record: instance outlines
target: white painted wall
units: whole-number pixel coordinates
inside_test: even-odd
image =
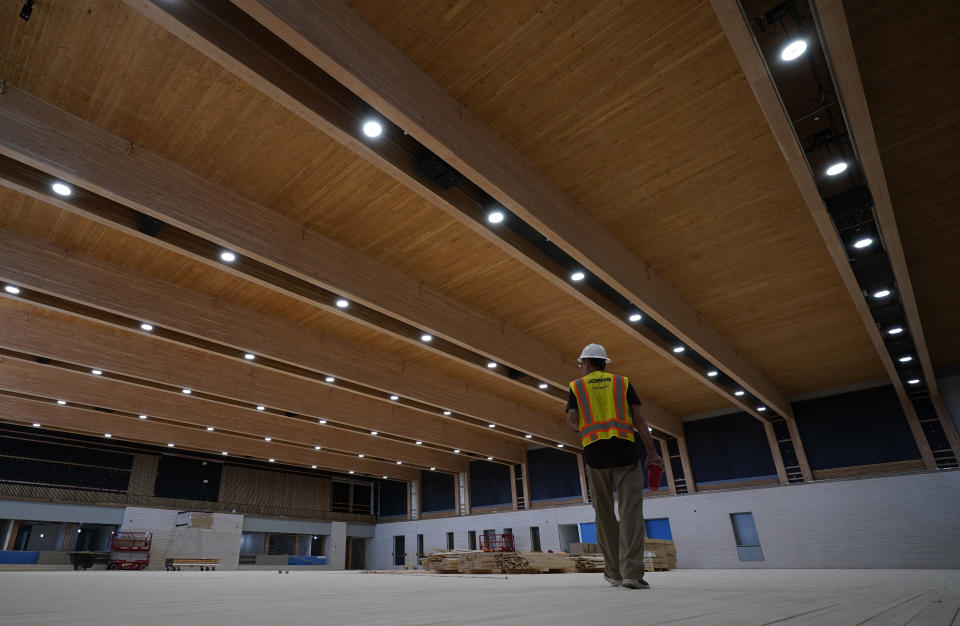
[[[238,567],[243,519],[243,515],[213,513],[213,528],[176,527],[178,512],[173,510],[131,507],[127,506],[120,531],[128,532],[153,532],[153,538],[149,570],[163,569],[165,558],[216,558],[221,560],[217,569],[234,570]]]
[[[645,518],[669,518],[678,553],[678,565],[683,568],[960,568],[960,470],[856,479],[824,481],[804,484],[648,498],[645,502]],[[368,544],[367,567],[373,569],[394,569],[392,555],[394,535],[404,534],[408,551],[416,550],[416,534],[423,533],[425,549],[446,548],[446,532],[455,532],[455,548],[467,549],[467,532],[512,527],[520,551],[530,550],[530,526],[539,526],[543,551],[560,549],[559,525],[594,521],[593,509],[587,505],[436,519],[377,524],[374,537]],[[739,512],[753,512],[765,558],[764,562],[739,562],[729,514]]]

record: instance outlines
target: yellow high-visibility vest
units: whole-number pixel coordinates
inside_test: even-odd
[[[627,394],[628,378],[602,371],[595,371],[570,383],[570,387],[576,398],[579,411],[579,427],[581,438],[581,443],[584,447],[599,440],[617,437],[635,442],[634,426],[627,402]]]

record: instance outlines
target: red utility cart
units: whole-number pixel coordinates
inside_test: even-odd
[[[107,563],[107,569],[114,570],[145,570],[149,563],[152,540],[152,533],[136,532],[118,532],[112,537],[110,547],[111,553]]]

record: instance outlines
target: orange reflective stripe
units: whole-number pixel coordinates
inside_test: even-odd
[[[616,414],[621,420],[625,420],[626,414],[624,409],[625,399],[623,388],[623,377],[614,375],[614,397]]]
[[[581,414],[584,420],[585,425],[593,424],[594,418],[592,408],[590,401],[589,394],[586,389],[582,379],[578,379],[575,383],[576,390],[575,393],[581,410]]]
[[[622,429],[632,433],[632,426],[629,422],[618,420],[610,420],[610,421],[595,423],[581,429],[581,434],[584,435],[594,432],[600,432],[609,430],[613,428]]]

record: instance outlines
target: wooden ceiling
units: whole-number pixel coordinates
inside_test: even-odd
[[[881,378],[882,366],[708,2],[474,3],[425,1],[349,3],[355,11],[656,272],[705,321],[786,395]],[[601,342],[646,399],[676,417],[728,407],[730,402],[637,339],[413,191],[122,2],[86,0],[36,6],[32,20],[0,19],[0,79],[299,224],[387,265],[460,304],[509,326],[568,365],[570,379],[576,375],[574,359],[585,343]],[[106,358],[131,382],[93,381],[99,403],[111,392],[130,402],[140,381],[186,386],[183,369],[198,365],[191,386],[224,400],[259,403],[319,419],[335,406],[342,425],[379,429],[398,439],[389,452],[398,457],[419,437],[428,447],[410,454],[419,464],[454,472],[463,465],[453,448],[511,463],[519,459],[523,440],[468,422],[482,417],[502,427],[526,425],[542,444],[561,440],[562,400],[297,298],[15,189],[1,188],[0,228],[126,273],[130,281],[158,281],[204,299],[290,327],[288,343],[324,337],[394,371],[436,382],[430,398],[448,398],[454,420],[345,391],[207,352],[197,345],[166,341],[30,304],[3,302],[0,315],[57,321],[40,334],[5,327],[2,345],[60,361],[107,369]],[[915,182],[910,173],[936,162],[894,117],[902,93],[865,82],[877,132],[929,342],[938,365],[960,362],[960,347],[948,321],[957,297],[940,282],[950,258],[926,253],[925,242],[948,235],[938,225],[949,212],[956,186]],[[905,75],[929,57],[895,61],[851,18],[863,75]],[[50,394],[53,382],[80,393],[78,376],[33,365],[29,372],[34,395]],[[26,383],[25,365],[3,363],[0,378],[9,392]],[[245,409],[222,417],[244,435],[258,435]],[[328,445],[355,454],[364,451],[348,428]],[[381,375],[372,367],[351,381],[383,391]],[[88,339],[84,345],[57,346],[49,338],[59,333]],[[234,347],[223,328],[193,335]],[[180,422],[199,429],[204,420],[181,404]],[[319,371],[306,356],[283,358],[286,362]],[[265,245],[284,245],[266,228],[257,234]],[[118,309],[78,295],[75,300],[116,313]],[[307,444],[299,420],[290,438]],[[186,437],[202,450],[205,431]],[[496,357],[493,346],[474,345],[474,351]],[[157,405],[172,391],[149,390]],[[898,16],[871,16],[872,21],[891,24]],[[950,106],[938,110],[945,129]],[[126,362],[109,350],[130,350]],[[139,308],[149,320],[149,301]],[[916,91],[933,88],[927,79]]]

